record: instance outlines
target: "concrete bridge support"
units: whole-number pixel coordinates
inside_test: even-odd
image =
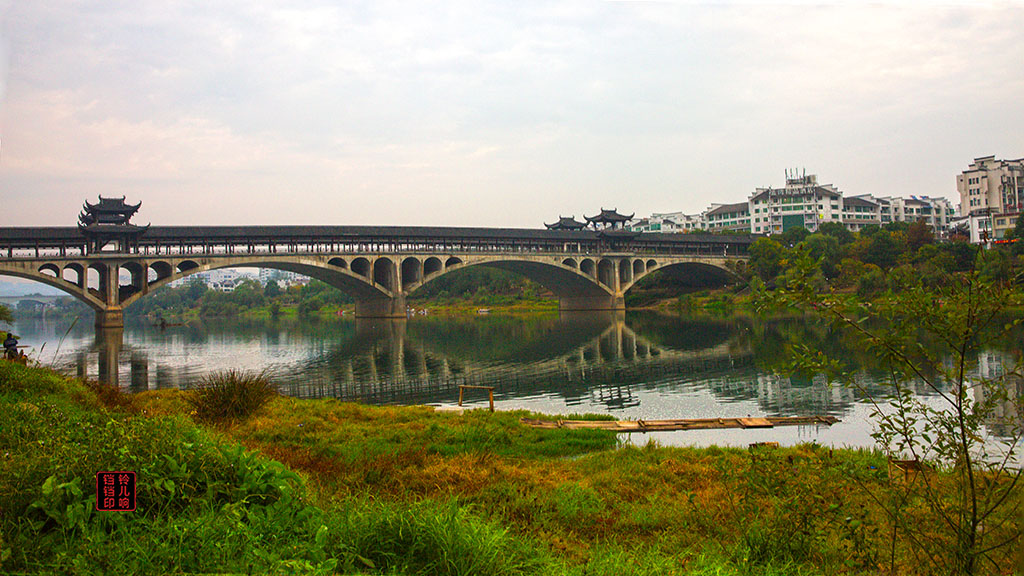
[[[400,294],[393,298],[357,299],[355,312],[357,318],[407,318],[406,303],[406,298],[404,294]]]
[[[578,297],[562,296],[559,300],[559,309],[562,311],[612,311],[625,310],[624,297],[621,295],[604,295],[602,296],[582,296]]]
[[[95,316],[95,325],[97,330],[118,329],[124,327],[123,310],[120,306],[112,306],[105,309],[96,311]]]

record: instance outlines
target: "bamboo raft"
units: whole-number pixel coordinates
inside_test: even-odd
[[[629,421],[595,420],[543,420],[520,418],[523,424],[542,429],[586,429],[607,430],[626,433],[639,432],[743,428],[772,428],[776,426],[811,425],[824,424],[830,426],[840,421],[834,416],[798,416],[796,417],[753,417],[697,419],[643,420]]]

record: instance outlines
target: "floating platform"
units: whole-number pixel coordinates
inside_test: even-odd
[[[756,428],[772,428],[776,426],[811,425],[823,424],[829,426],[838,422],[838,418],[831,416],[799,416],[797,417],[754,417],[732,418],[688,419],[618,421],[608,420],[542,420],[521,418],[522,423],[533,427],[545,429],[587,429],[606,430],[625,433],[634,432],[722,429],[739,428],[743,429]]]

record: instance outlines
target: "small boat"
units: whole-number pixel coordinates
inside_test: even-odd
[[[477,310],[478,315],[479,314],[489,314],[490,312],[490,310],[486,308],[481,308]]]

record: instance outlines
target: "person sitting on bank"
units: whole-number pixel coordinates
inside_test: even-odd
[[[3,343],[4,348],[6,354],[8,358],[14,359],[18,357],[18,352],[17,348],[18,344],[18,341],[12,333],[7,333],[6,338]]]

